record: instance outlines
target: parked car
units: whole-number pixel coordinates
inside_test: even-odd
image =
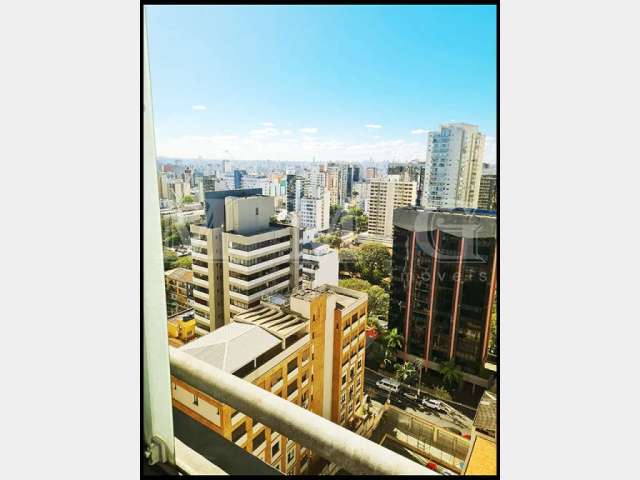
[[[398,381],[388,378],[384,378],[376,382],[376,386],[381,389],[389,392],[398,393],[400,389],[400,384]]]
[[[419,400],[419,397],[417,393],[409,390],[410,391],[405,391],[403,394],[404,397],[410,400],[417,401]]]
[[[442,403],[442,402],[438,400],[426,398],[422,400],[422,405],[428,408],[436,410],[443,410]]]

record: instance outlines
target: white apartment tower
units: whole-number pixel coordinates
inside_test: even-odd
[[[299,211],[300,227],[321,232],[330,229],[330,196],[328,190],[323,190],[319,197],[309,197],[305,196],[300,199],[300,207]]]
[[[479,131],[477,126],[461,123],[442,124],[439,131],[429,133],[427,151],[427,165],[425,179],[424,197],[422,205],[428,207],[457,208],[477,208],[484,152],[485,136]]]
[[[417,188],[416,182],[410,181],[401,181],[399,175],[391,175],[386,178],[373,178],[368,185],[369,189],[367,197],[368,211],[368,218],[369,222],[368,229],[368,234],[385,237],[390,240],[393,235],[393,212],[395,208],[415,205]]]

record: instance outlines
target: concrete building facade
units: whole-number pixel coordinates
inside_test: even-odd
[[[384,237],[391,239],[393,232],[393,212],[396,208],[415,205],[417,190],[416,183],[411,181],[401,181],[398,176],[390,176],[386,178],[378,178],[372,179],[369,183],[369,189],[367,197],[367,208],[365,208],[368,215],[368,232],[372,235]]]
[[[309,288],[315,288],[324,285],[332,285],[337,286],[339,277],[339,257],[337,251],[324,244],[310,242],[303,244],[302,253],[302,285]]]
[[[479,130],[477,126],[461,123],[442,124],[439,131],[429,133],[427,151],[427,165],[425,179],[424,199],[421,203],[424,207],[435,208],[477,208],[485,141],[485,137]]]
[[[211,331],[229,323],[231,317],[258,305],[262,296],[275,293],[288,292],[299,285],[301,264],[300,253],[300,230],[296,227],[271,223],[271,217],[275,215],[274,198],[259,195],[259,189],[251,189],[208,193],[205,225],[191,225],[191,234],[194,280],[195,319],[199,326]]]

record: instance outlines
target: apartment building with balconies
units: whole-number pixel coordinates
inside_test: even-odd
[[[168,300],[175,302],[176,308],[191,308],[191,303],[193,296],[193,275],[192,271],[184,268],[179,267],[165,272],[165,287]]]
[[[368,185],[369,188],[367,198],[368,224],[368,232],[370,235],[382,237],[390,243],[393,235],[393,212],[396,208],[415,205],[417,192],[417,184],[413,181],[403,181],[399,175],[391,175],[385,178],[376,178],[371,180]]]
[[[485,136],[479,132],[478,126],[461,123],[442,124],[439,131],[429,132],[427,151],[427,165],[425,178],[424,199],[421,206],[440,208],[478,208],[478,202],[485,142]]]
[[[219,192],[208,192],[206,200],[206,225],[191,225],[194,287],[195,317],[198,325],[210,332],[228,323],[233,315],[241,313],[258,305],[262,296],[278,293],[286,293],[297,287],[300,279],[300,230],[296,227],[271,223],[271,218],[275,213],[273,197],[262,196],[257,188]]]

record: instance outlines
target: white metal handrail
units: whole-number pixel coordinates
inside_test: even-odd
[[[433,471],[346,429],[326,419],[235,376],[212,366],[180,350],[170,347],[171,373],[188,384],[246,414],[256,421],[264,424],[353,474],[386,475],[439,475]]]

